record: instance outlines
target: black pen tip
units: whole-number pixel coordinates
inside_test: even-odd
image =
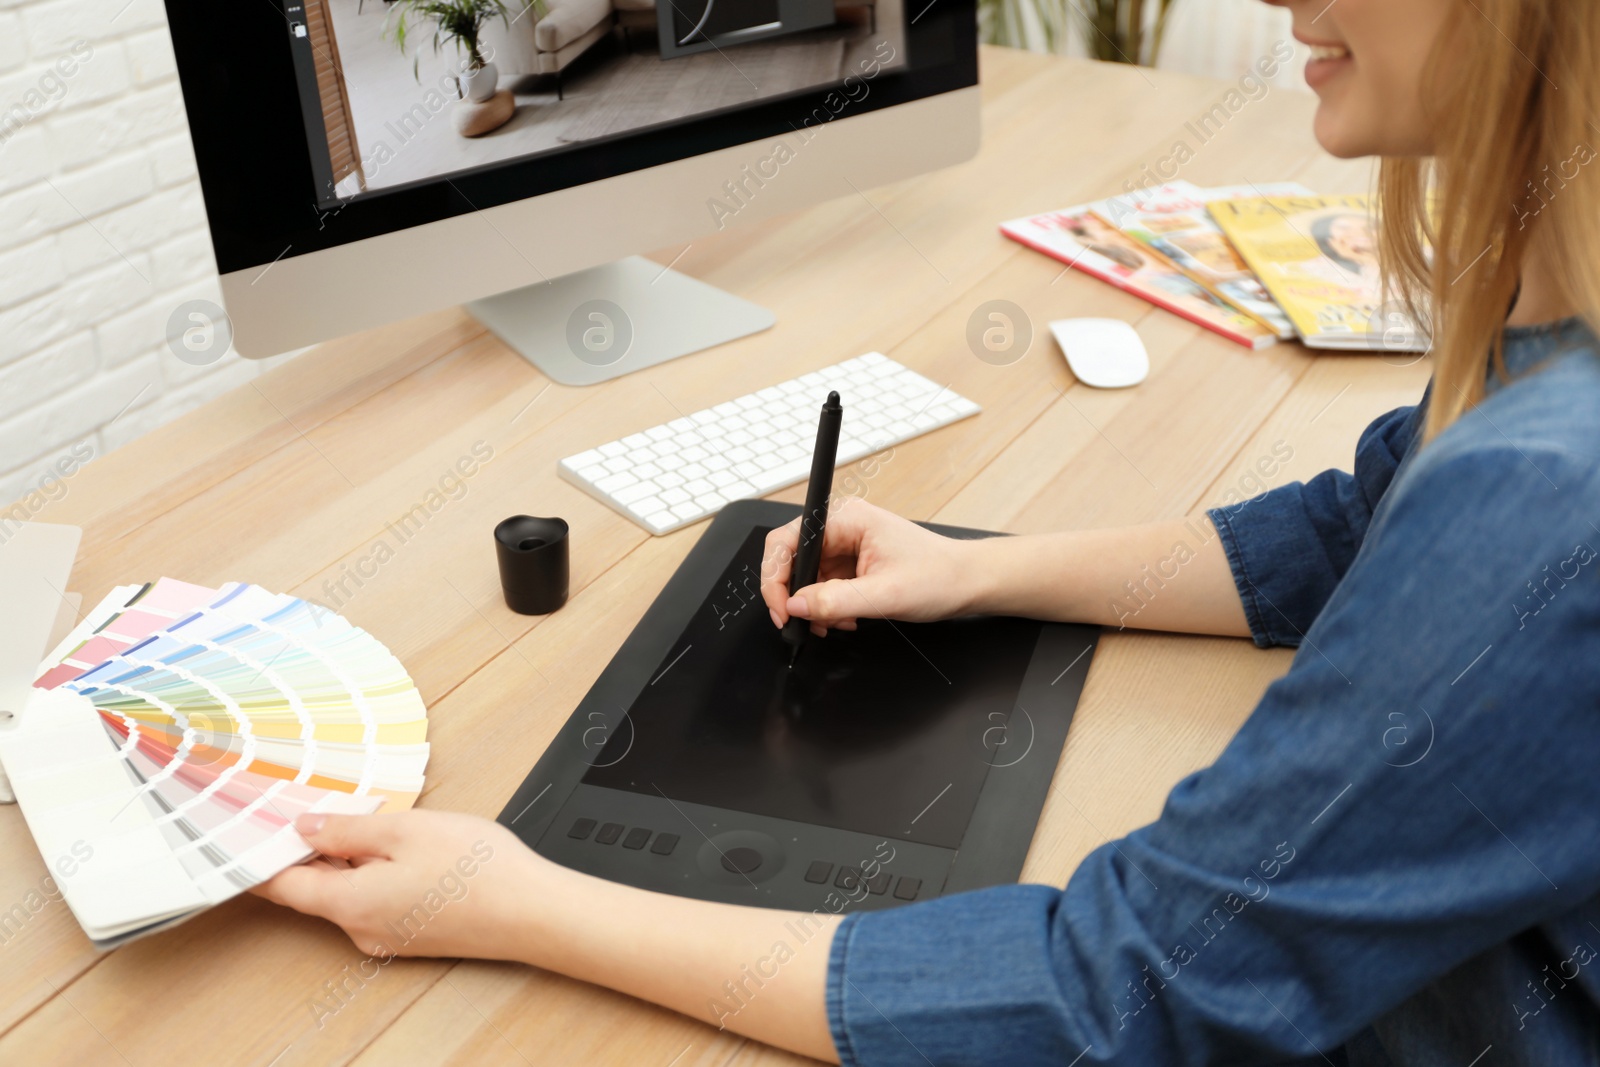
[[[793,647],[788,667],[791,671],[794,667],[802,646],[798,644]]]

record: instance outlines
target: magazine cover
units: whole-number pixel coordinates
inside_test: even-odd
[[[1123,212],[1115,220],[1126,234],[1162,253],[1188,276],[1237,309],[1268,325],[1281,340],[1297,336],[1290,320],[1215,223],[1205,205],[1210,201],[1268,196],[1311,196],[1313,191],[1293,182],[1202,188],[1187,182],[1173,182],[1162,192]]]
[[[1126,212],[1130,200],[1126,196],[1003,223],[1001,229],[1008,237],[1133,294],[1254,350],[1276,343],[1276,331],[1235,308],[1183,273],[1158,251],[1131,238],[1110,221],[1109,215]],[[1137,198],[1142,204],[1161,191],[1178,192],[1168,185]]]
[[[1213,201],[1207,205],[1212,216],[1284,311],[1309,347],[1351,350],[1426,351],[1430,345],[1426,335],[1385,300],[1382,290],[1373,213],[1366,196],[1293,196]]]

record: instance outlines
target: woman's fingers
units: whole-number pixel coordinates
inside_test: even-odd
[[[306,841],[323,854],[342,858],[393,857],[393,850],[399,844],[401,832],[395,822],[397,815],[335,815],[312,813],[298,817],[295,828]]]
[[[252,892],[274,903],[293,908],[298,911],[338,922],[337,916],[342,915],[344,903],[354,890],[345,879],[350,876],[321,860],[314,861],[286,869],[266,882],[252,888]]]
[[[851,623],[860,618],[883,618],[892,613],[896,605],[891,597],[885,580],[873,573],[849,579],[835,578],[799,590],[788,602],[789,612],[824,627],[838,627],[847,622]]]
[[[847,497],[832,504],[825,529],[819,577],[823,579],[847,579],[855,576],[857,553],[873,525],[881,521],[885,513],[860,499]],[[789,588],[801,530],[801,519],[797,518],[784,526],[770,532],[767,538],[761,576],[761,592],[775,625],[780,627],[786,623],[791,613]]]
[[[781,627],[787,621],[788,613],[786,605],[789,598],[788,584],[792,571],[793,559],[797,546],[800,522],[799,518],[768,533],[760,578],[760,589],[775,625]]]

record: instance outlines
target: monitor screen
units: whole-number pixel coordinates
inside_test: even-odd
[[[310,149],[321,180],[315,194],[325,207],[359,195],[471,172],[513,160],[534,160],[698,117],[712,116],[827,86],[838,91],[821,115],[794,114],[794,125],[803,132],[870,93],[873,81],[907,65],[904,0],[658,0],[458,0],[439,5],[399,0],[302,0],[304,16],[291,35]],[[774,179],[785,160],[759,161],[757,179]]]
[[[858,630],[809,640],[790,671],[789,654],[758,593],[766,528],[756,528],[628,711],[629,729],[618,726],[583,778],[584,783],[949,848],[959,847],[996,753],[993,731],[1005,729],[1041,632],[1040,622],[987,616],[927,624],[861,620]]]
[[[521,0],[277,0],[239,4],[202,0],[165,0],[220,273],[260,273],[284,260],[739,146],[751,146],[749,158],[702,198],[734,211],[807,149],[809,131],[820,126],[977,84],[975,0],[538,0],[530,7]],[[470,72],[473,51],[496,67],[499,101],[464,107],[460,95],[484,90]],[[489,9],[469,43],[454,12]]]

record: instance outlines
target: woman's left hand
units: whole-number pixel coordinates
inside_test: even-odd
[[[340,925],[361,951],[373,956],[431,956],[520,959],[518,927],[528,914],[544,862],[507,828],[480,817],[437,811],[414,810],[392,815],[306,815],[297,820],[296,829],[323,856],[285,871],[252,890],[267,899]]]

